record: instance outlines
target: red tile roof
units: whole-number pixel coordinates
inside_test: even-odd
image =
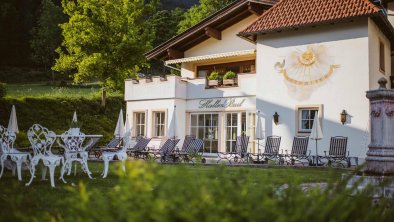
[[[323,23],[328,23],[349,18],[351,18],[376,14],[380,11],[380,8],[372,3],[368,0],[282,0],[260,16],[256,21],[240,32],[240,36],[250,36],[251,34],[264,33],[289,29]]]

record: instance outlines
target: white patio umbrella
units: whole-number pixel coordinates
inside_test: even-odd
[[[312,128],[310,136],[310,138],[316,141],[316,167],[318,164],[318,140],[324,139],[323,138],[323,134],[321,129],[320,122],[318,116],[318,112],[315,113],[315,117],[314,119]]]
[[[132,129],[131,129],[128,117],[128,115],[126,115],[126,118],[124,130],[125,134],[124,132],[124,137],[129,136],[126,134],[131,134]]]
[[[18,128],[16,112],[15,105],[13,105],[12,108],[8,125],[8,130],[15,133],[19,133],[19,129]]]
[[[257,116],[256,133],[256,138],[258,142],[258,151],[260,148],[259,141],[264,139],[265,137],[264,138],[264,133],[262,125],[262,123],[259,109],[257,112]]]
[[[77,120],[77,116],[76,111],[74,111],[73,118],[72,117],[72,122],[75,122],[76,124]]]
[[[125,133],[125,128],[123,116],[123,111],[121,108],[119,115],[116,127],[114,133],[115,136],[118,137],[123,137],[123,136]]]

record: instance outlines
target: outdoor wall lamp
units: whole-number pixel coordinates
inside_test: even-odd
[[[278,125],[279,121],[279,115],[276,111],[275,114],[274,113],[273,118],[275,125]]]
[[[343,110],[340,114],[340,121],[343,125],[347,122],[347,118],[348,112],[347,114],[346,110]]]

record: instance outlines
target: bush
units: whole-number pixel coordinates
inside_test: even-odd
[[[217,71],[213,71],[213,73],[212,71],[208,78],[210,80],[218,80],[219,76],[219,73]]]
[[[371,192],[352,195],[352,189],[345,189],[345,184],[340,181],[333,181],[325,190],[315,189],[303,190],[298,182],[298,177],[293,176],[289,173],[285,176],[288,181],[287,186],[276,184],[268,173],[256,178],[252,171],[244,168],[232,169],[222,166],[216,167],[207,173],[202,174],[196,177],[195,168],[185,166],[171,167],[138,161],[127,163],[127,175],[118,170],[119,183],[108,191],[108,195],[104,195],[97,190],[82,183],[64,200],[68,204],[67,211],[60,219],[66,221],[391,221],[394,214],[394,207],[389,207],[392,201],[382,199],[378,205],[373,204]]]
[[[236,73],[235,73],[232,71],[227,71],[223,78],[224,79],[232,79],[236,78]]]
[[[37,123],[44,126],[58,134],[61,134],[69,128],[73,115],[74,110],[77,112],[79,124],[83,124],[80,130],[86,134],[102,134],[103,138],[100,140],[100,144],[106,144],[113,136],[113,131],[116,125],[120,107],[125,111],[125,106],[122,95],[115,97],[108,97],[107,106],[104,110],[100,105],[100,98],[89,99],[83,98],[47,98],[43,97],[37,98],[26,98],[15,99],[7,98],[0,101],[0,124],[4,126],[8,125],[8,120],[12,105],[16,106],[19,130],[21,132],[17,134],[16,146],[29,146],[29,142],[25,133],[33,124]]]
[[[5,97],[6,95],[7,90],[6,89],[6,84],[0,82],[0,99]]]

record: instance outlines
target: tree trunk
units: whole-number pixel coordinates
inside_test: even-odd
[[[107,106],[106,105],[106,93],[107,93],[105,88],[102,89],[101,105],[103,107]]]
[[[52,84],[55,85],[55,74],[53,69],[51,68],[52,80]],[[52,66],[50,67],[53,67],[54,65],[54,57],[52,57]]]

